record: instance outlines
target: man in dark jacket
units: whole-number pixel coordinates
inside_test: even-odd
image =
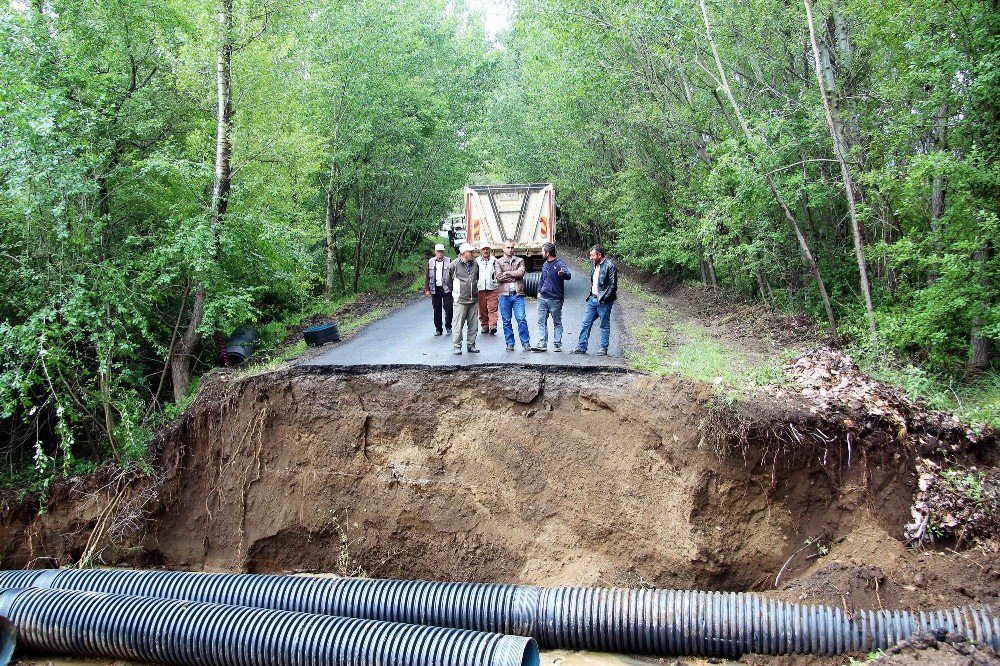
[[[601,244],[597,244],[590,249],[590,259],[593,264],[591,275],[591,287],[577,349],[573,350],[573,354],[586,354],[593,323],[599,316],[601,339],[597,356],[607,356],[610,341],[612,305],[616,299],[618,286],[617,267],[606,255],[606,248]]]
[[[539,341],[537,345],[532,347],[532,351],[547,351],[548,329],[548,319],[551,314],[553,326],[553,335],[554,351],[558,352],[562,351],[562,308],[564,300],[564,281],[571,280],[571,274],[569,268],[562,259],[557,258],[556,246],[552,243],[545,243],[542,248],[544,259],[542,266],[538,290],[538,297],[537,316]]]

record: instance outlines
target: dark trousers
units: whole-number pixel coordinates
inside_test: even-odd
[[[434,323],[436,331],[440,332],[443,330],[442,325],[442,309],[444,312],[444,328],[451,329],[453,317],[453,299],[451,293],[445,293],[442,288],[436,288],[432,295],[432,301],[434,317]]]

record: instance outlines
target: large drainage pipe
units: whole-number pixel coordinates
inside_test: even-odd
[[[0,666],[6,666],[9,662],[12,655],[15,649],[15,631],[12,623],[0,612]]]
[[[745,653],[837,655],[883,649],[918,631],[946,629],[1000,650],[1000,620],[991,608],[957,608],[932,612],[886,611],[861,611],[850,614],[838,607],[787,603],[755,594],[663,590],[525,586],[239,574],[112,570],[52,570],[40,572],[0,572],[0,590],[6,584],[90,590],[261,607],[532,636],[544,647],[594,650],[663,656],[682,655],[737,657]]]
[[[18,643],[26,648],[60,653],[193,666],[539,666],[538,646],[533,639],[457,629],[167,599],[36,588],[0,592],[0,616],[7,615],[18,628]]]

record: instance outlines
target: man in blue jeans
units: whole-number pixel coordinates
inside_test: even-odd
[[[522,347],[527,352],[530,348],[530,337],[525,313],[524,286],[525,265],[523,259],[514,255],[515,243],[511,240],[504,242],[503,256],[497,260],[495,268],[500,296],[498,302],[507,351],[515,351],[515,339],[512,324],[512,316],[517,319],[518,333]]]
[[[594,354],[598,356],[607,356],[610,341],[612,305],[616,299],[618,282],[616,265],[606,255],[606,249],[601,243],[591,247],[589,255],[593,264],[590,293],[587,299],[587,306],[577,348],[572,353],[577,354],[586,354],[593,323],[599,316],[601,338],[599,350]]]
[[[539,341],[536,346],[532,347],[533,351],[547,351],[548,329],[548,319],[551,314],[553,324],[553,333],[554,351],[562,352],[562,337],[563,329],[561,316],[564,299],[564,282],[571,279],[570,270],[563,260],[557,258],[556,246],[552,243],[545,243],[542,248],[544,260],[542,267],[538,290],[538,303],[537,316]]]

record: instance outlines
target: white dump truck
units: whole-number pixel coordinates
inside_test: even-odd
[[[540,269],[542,261],[542,244],[554,241],[555,235],[555,215],[554,186],[548,183],[531,184],[473,185],[465,187],[465,205],[467,241],[477,246],[486,241],[490,243],[495,253],[499,255],[505,242],[512,239],[515,244],[515,253],[525,258],[528,270],[533,272]]]

